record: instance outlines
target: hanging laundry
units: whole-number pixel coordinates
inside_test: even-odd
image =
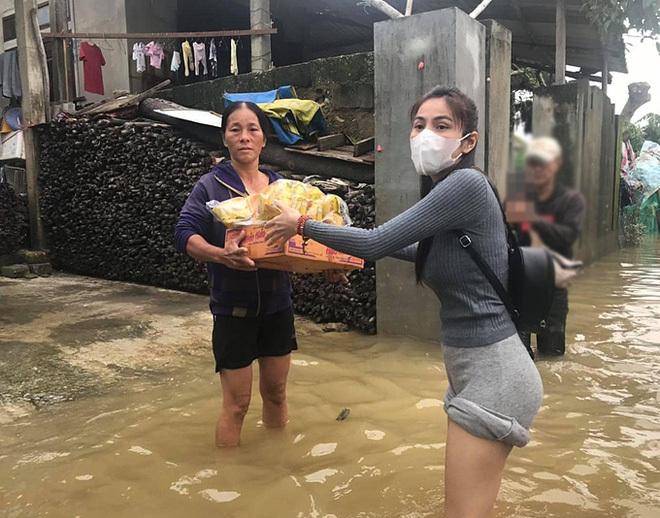
[[[209,47],[209,60],[211,73],[212,77],[218,77],[218,66],[217,49],[214,38],[213,40],[212,38]]]
[[[176,51],[173,51],[172,59],[170,69],[172,72],[176,72],[180,69],[181,61],[181,57],[179,51],[174,50]]]
[[[12,50],[0,55],[0,84],[3,96],[9,98],[16,98],[22,96],[22,88],[19,68],[17,50]]]
[[[187,40],[182,43],[182,51],[183,61],[185,72],[185,76],[188,77],[192,68],[194,67],[193,52],[190,44]]]
[[[232,37],[231,42],[230,67],[230,73],[237,76],[239,72],[238,68],[237,51],[237,47],[236,42]]]
[[[200,76],[200,63],[203,67],[203,75],[207,75],[208,73],[206,53],[206,47],[204,43],[193,42],[195,75]]]
[[[157,69],[161,69],[161,65],[163,60],[165,56],[162,46],[158,43],[152,41],[144,47],[144,55],[150,57],[150,65]]]
[[[140,73],[144,72],[146,70],[145,51],[145,47],[143,43],[138,42],[133,45],[133,49],[132,58],[136,63],[137,72]]]
[[[84,83],[84,90],[88,92],[97,94],[104,95],[104,86],[103,81],[102,68],[106,63],[102,51],[97,45],[86,42],[82,42],[80,46],[80,55],[79,59],[83,61]]]

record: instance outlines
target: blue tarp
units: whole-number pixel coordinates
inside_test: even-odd
[[[297,98],[297,95],[293,86],[281,86],[274,90],[263,92],[231,93],[224,93],[224,105],[226,107],[233,103],[240,102],[251,102],[256,104],[263,103],[269,103],[275,101],[276,99]]]
[[[305,134],[317,133],[326,131],[327,126],[322,111],[319,109],[307,127],[301,127],[297,123],[294,113],[290,112],[282,118],[268,117],[277,138],[282,144],[287,145],[295,144],[303,140]],[[251,102],[257,104],[268,104],[283,99],[297,99],[297,95],[293,86],[281,86],[274,90],[263,92],[229,93],[225,93],[223,97],[225,107],[237,102]],[[286,125],[291,126],[296,126],[299,134],[289,131],[285,127]]]

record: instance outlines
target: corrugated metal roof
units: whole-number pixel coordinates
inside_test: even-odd
[[[372,45],[374,23],[388,18],[376,9],[360,5],[358,0],[272,0],[272,14],[288,24],[303,23],[313,27],[314,47],[323,48],[326,56],[328,47],[342,47],[362,42],[369,49]],[[556,2],[552,0],[494,0],[480,16],[480,20],[495,19],[512,31],[514,61],[546,66],[554,65],[555,43],[555,16]],[[602,48],[598,32],[588,22],[582,10],[582,0],[567,0],[567,64],[582,68],[591,73],[602,69]],[[414,0],[414,14],[455,6],[469,13],[479,4],[479,0]],[[607,47],[608,66],[610,71],[627,72],[624,43],[621,37],[610,37]],[[394,7],[401,11],[405,10],[406,0],[386,0]]]

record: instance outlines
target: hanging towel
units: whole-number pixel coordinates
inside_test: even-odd
[[[173,72],[177,72],[180,68],[181,62],[181,57],[179,52],[175,50],[173,52],[170,70]]]
[[[237,53],[237,47],[236,42],[232,37],[231,42],[230,67],[231,74],[235,75],[239,74],[238,66]]]

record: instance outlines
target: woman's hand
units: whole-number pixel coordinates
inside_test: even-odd
[[[281,214],[267,222],[265,226],[267,233],[266,237],[268,246],[280,246],[297,234],[297,227],[301,214],[296,210],[286,206],[276,201],[275,205],[281,212]]]
[[[241,241],[245,238],[245,231],[241,231],[235,238],[227,239],[223,248],[217,261],[218,262],[232,269],[246,271],[256,271],[257,269],[253,260],[248,257],[248,249],[240,246]]]

